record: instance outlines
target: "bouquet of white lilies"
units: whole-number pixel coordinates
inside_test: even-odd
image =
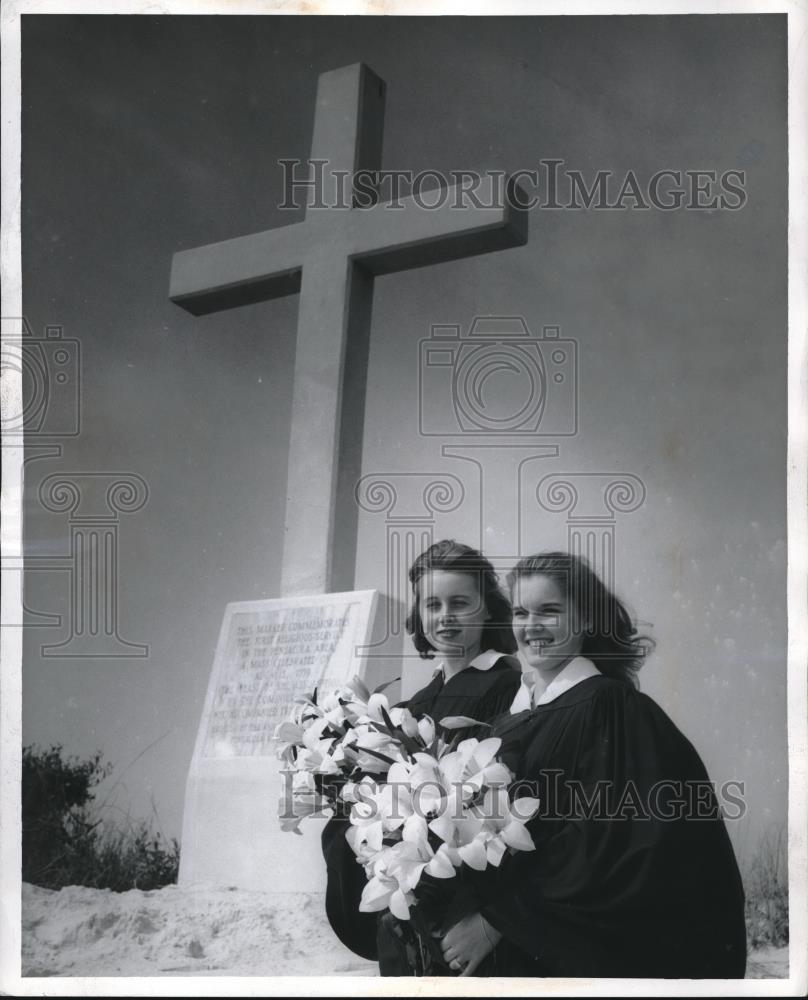
[[[274,736],[278,756],[284,763],[285,789],[278,806],[282,830],[298,833],[301,820],[308,816],[323,816],[329,808],[340,814],[347,814],[350,808],[340,794],[342,787],[354,776],[385,773],[394,759],[389,753],[396,753],[392,740],[383,732],[384,720],[379,709],[387,711],[388,702],[381,692],[390,684],[381,685],[372,694],[358,677],[348,684],[321,697],[318,692],[296,699],[290,718],[277,726]]]
[[[317,697],[300,699],[291,720],[281,724],[274,735],[281,744],[279,754],[291,771],[291,795],[282,800],[281,827],[296,832],[304,815],[323,815],[328,807],[350,818],[346,838],[369,878],[359,907],[363,912],[388,910],[401,920],[408,920],[423,873],[439,879],[452,878],[463,863],[477,870],[499,865],[507,850],[534,850],[534,844],[525,824],[538,812],[539,799],[523,797],[511,801],[507,789],[514,775],[497,757],[502,742],[497,738],[444,740],[429,716],[417,721],[406,708],[390,707],[380,688],[371,694],[358,678],[318,703]],[[461,730],[483,725],[460,715],[439,720],[443,730]]]

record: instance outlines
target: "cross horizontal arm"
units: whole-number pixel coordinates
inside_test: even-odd
[[[427,192],[417,201],[412,197],[400,199],[401,208],[393,208],[388,204],[379,204],[370,209],[351,211],[348,226],[351,256],[373,274],[381,275],[526,244],[528,239],[528,211],[519,205],[527,203],[525,192],[509,184],[506,197],[497,198],[492,179],[487,179],[477,194],[484,207],[469,205],[461,188],[455,185]],[[423,207],[433,199],[437,207]]]
[[[306,224],[302,222],[176,253],[172,261],[169,298],[195,316],[295,293],[299,290],[301,273],[307,243]]]
[[[468,205],[468,196],[457,184],[424,193],[419,200],[404,197],[395,207],[385,203],[366,209],[330,208],[324,214],[310,211],[306,221],[177,253],[172,260],[170,299],[195,316],[295,293],[300,290],[301,270],[312,252],[329,246],[334,255],[349,257],[376,276],[526,244],[529,235],[525,193],[509,183],[504,196],[494,188],[494,179],[487,179],[476,193],[480,205]],[[434,201],[438,207],[424,207]]]

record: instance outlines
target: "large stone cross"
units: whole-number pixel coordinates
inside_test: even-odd
[[[195,315],[300,292],[289,455],[282,591],[285,595],[324,593],[353,588],[357,517],[354,489],[360,475],[368,344],[374,276],[524,244],[527,240],[527,217],[511,198],[496,198],[491,178],[477,193],[477,204],[466,204],[462,189],[452,188],[436,209],[424,208],[427,199],[401,198],[395,208],[381,202],[368,208],[351,207],[315,208],[310,202],[303,222],[176,253],[172,265],[170,298]],[[310,161],[327,161],[323,176],[335,183],[341,178],[380,169],[385,83],[363,64],[355,64],[320,75]]]

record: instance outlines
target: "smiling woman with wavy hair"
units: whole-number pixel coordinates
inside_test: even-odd
[[[492,732],[502,740],[501,756],[516,777],[510,795],[529,794],[542,800],[538,815],[528,823],[536,850],[506,855],[499,867],[478,872],[464,866],[461,879],[473,889],[465,914],[445,931],[440,945],[448,966],[461,975],[479,975],[637,978],[743,978],[746,947],[743,886],[714,787],[696,750],[657,704],[637,689],[637,669],[651,646],[637,631],[625,607],[580,556],[548,551],[521,560],[509,575],[515,635],[526,670],[508,719],[495,724]]]
[[[436,650],[425,634],[420,608],[422,597],[422,579],[435,571],[464,574],[474,579],[484,610],[483,630],[480,645],[480,652],[491,650],[508,653],[516,652],[516,644],[511,627],[512,613],[510,601],[500,588],[499,579],[491,563],[477,550],[450,538],[433,544],[415,560],[408,574],[414,597],[412,606],[406,621],[407,632],[412,636],[413,643],[422,658],[434,658]]]
[[[520,685],[521,672],[518,660],[512,654],[517,647],[511,627],[511,604],[501,589],[492,564],[477,550],[449,538],[433,544],[415,560],[409,572],[414,598],[406,628],[421,659],[436,659],[436,667],[430,682],[401,704],[417,719],[429,715],[444,738],[449,735],[439,723],[448,716],[463,716],[484,724],[507,712]],[[322,843],[327,866],[326,914],[333,929],[343,943],[362,957],[378,960],[382,976],[451,975],[430,933],[421,936],[409,922],[358,910],[366,875],[345,838],[347,817],[333,817],[324,828]],[[451,736],[465,737],[476,730],[453,730]],[[432,910],[442,912],[444,898]],[[422,901],[422,915],[428,906]]]

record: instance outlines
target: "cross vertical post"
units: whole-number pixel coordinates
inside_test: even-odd
[[[360,477],[366,377],[374,276],[520,245],[527,241],[527,215],[509,182],[496,202],[492,186],[480,192],[480,204],[462,205],[462,193],[450,185],[441,208],[432,211],[412,198],[402,199],[394,211],[381,204],[358,208],[352,181],[358,171],[376,171],[380,168],[385,87],[383,81],[363,64],[352,65],[320,75],[311,152],[311,163],[323,163],[323,191],[310,190],[304,222],[174,254],[170,298],[195,316],[300,291],[289,456],[281,593],[291,597],[353,588],[358,510],[353,491]],[[352,197],[344,201],[336,195],[345,180]]]

